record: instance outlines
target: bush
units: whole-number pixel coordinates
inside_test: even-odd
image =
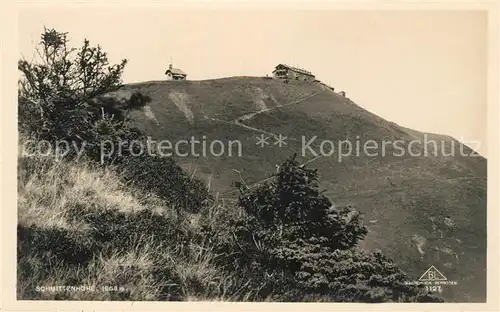
[[[67,33],[60,33],[53,29],[45,29],[37,50],[39,59],[35,61],[19,60],[18,69],[22,72],[23,76],[19,83],[19,123],[20,129],[31,137],[49,140],[56,139],[69,139],[78,140],[78,134],[83,133],[89,130],[89,126],[96,118],[91,109],[95,104],[93,100],[111,91],[116,90],[121,86],[121,76],[127,61],[123,59],[120,64],[110,66],[105,51],[104,53],[100,46],[92,47],[87,39],[80,49],[68,48]]]
[[[265,280],[267,285],[261,288],[259,295],[262,300],[271,296],[278,300],[292,301],[317,300],[351,302],[420,301],[439,301],[440,299],[428,295],[419,287],[405,285],[406,276],[392,261],[379,252],[369,254],[356,250],[356,245],[368,232],[362,224],[360,214],[348,206],[339,210],[318,190],[317,171],[302,167],[293,157],[282,164],[274,180],[252,190],[240,187],[241,194],[239,204],[248,216],[235,223],[235,235],[240,252],[234,263],[235,268],[248,268],[246,274],[260,276],[251,287],[256,287]]]
[[[328,198],[318,190],[317,171],[301,167],[296,160],[292,158],[283,162],[274,182],[266,183],[254,191],[242,193],[240,197],[240,205],[249,216],[244,225],[253,229],[255,238],[278,243],[285,240],[301,237],[304,241],[335,249],[345,249],[355,246],[359,240],[364,238],[367,232],[366,228],[361,225],[360,216],[357,212],[348,208],[336,209]]]
[[[161,198],[166,200],[174,206],[182,210],[194,213],[198,212],[213,201],[206,187],[201,181],[192,178],[183,171],[171,158],[142,155],[143,156],[125,158],[119,168],[122,172],[122,179],[127,183],[145,191],[153,192]]]
[[[138,142],[145,146],[147,140],[146,135],[132,125],[129,115],[131,111],[142,107],[152,100],[148,97],[138,92],[133,93],[129,99],[120,100],[108,94],[122,87],[121,77],[127,61],[123,59],[120,64],[110,65],[106,54],[100,46],[93,47],[87,39],[79,49],[69,48],[67,34],[58,32],[53,29],[45,29],[37,49],[40,59],[36,61],[19,60],[18,67],[22,74],[19,84],[19,129],[25,137],[48,141],[55,145],[57,141],[63,141],[70,147],[64,159],[69,161],[77,159],[79,151],[84,151],[83,155],[84,159],[103,166],[110,166],[122,172],[123,181],[143,190],[151,191],[178,207],[192,211],[199,211],[210,199],[206,188],[198,181],[189,177],[172,159],[160,158],[149,155],[138,156],[138,145],[133,146],[131,142]]]

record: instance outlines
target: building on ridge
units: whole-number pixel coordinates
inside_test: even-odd
[[[309,71],[284,64],[278,64],[272,73],[273,73],[274,78],[278,79],[287,80],[311,81],[315,81],[315,75]]]
[[[167,80],[186,80],[187,76],[187,74],[181,70],[177,68],[173,68],[172,64],[169,64],[169,67],[165,73],[166,77],[167,75]]]

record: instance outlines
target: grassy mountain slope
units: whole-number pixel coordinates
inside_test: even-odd
[[[241,178],[251,187],[268,176],[285,157],[297,152],[300,160],[319,170],[321,186],[337,205],[352,205],[365,214],[365,221],[370,233],[361,246],[368,250],[380,249],[399,263],[404,270],[417,279],[433,264],[450,280],[457,281],[458,285],[444,287],[443,297],[449,301],[484,301],[486,297],[486,160],[481,157],[467,157],[459,155],[460,143],[449,137],[422,133],[401,127],[366,111],[348,99],[317,83],[292,81],[288,84],[270,79],[254,77],[234,77],[222,79],[199,81],[148,82],[128,85],[113,95],[126,98],[135,91],[140,91],[152,98],[152,102],[143,110],[134,114],[135,122],[154,139],[176,141],[194,136],[197,140],[221,141],[238,140],[242,143],[242,156],[238,157],[236,148],[232,149],[234,156],[228,156],[228,149],[221,157],[211,155],[176,157],[180,164],[208,183],[212,191],[218,192],[228,200],[234,199],[237,194],[231,184]],[[302,136],[306,142],[317,135],[313,148],[317,154],[322,140],[329,140],[335,143],[349,138],[352,144],[374,140],[380,147],[369,151],[378,155],[352,154],[339,160],[337,150],[330,156],[316,158],[309,150],[305,155],[301,154]],[[269,136],[282,134],[287,137],[287,145],[279,147],[273,138],[268,139],[269,145],[262,147],[256,145],[256,137],[262,134]],[[407,149],[405,155],[398,156],[401,151],[390,145],[385,146],[386,155],[382,155],[382,141],[402,140],[398,146]],[[426,137],[438,141],[437,152],[431,144],[426,147],[412,142]],[[444,149],[448,154],[452,141],[455,145],[455,156],[443,156]],[[421,152],[421,156],[408,155],[409,144],[413,153]],[[324,145],[326,153],[330,151],[330,145]]]
[[[115,172],[105,169],[97,169],[89,163],[54,162],[53,157],[18,157],[18,238],[17,299],[22,300],[121,300],[140,301],[159,300],[220,301],[252,299],[252,291],[240,293],[238,298],[232,297],[235,292],[232,288],[237,278],[217,267],[215,261],[217,257],[211,243],[190,239],[184,244],[171,244],[172,241],[179,242],[200,233],[200,219],[207,217],[207,222],[218,222],[219,215],[224,214],[224,206],[216,204],[210,208],[210,213],[203,215],[187,213],[183,215],[153,194],[137,190],[123,184]],[[49,288],[73,285],[88,287],[80,291]],[[22,138],[20,145],[25,144]]]

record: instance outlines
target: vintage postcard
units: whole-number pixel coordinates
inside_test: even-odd
[[[3,157],[4,260],[4,296],[11,295],[5,310],[200,310],[275,309],[286,303],[285,310],[336,309],[458,309],[449,303],[468,304],[466,309],[495,310],[498,268],[498,200],[497,190],[498,131],[497,62],[498,41],[494,41],[498,4],[438,3],[434,6],[315,2],[234,3],[226,2],[78,2],[11,3],[6,5],[5,42],[3,69],[12,68],[4,77],[2,140],[12,140]]]

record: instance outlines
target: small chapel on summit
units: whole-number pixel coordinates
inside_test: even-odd
[[[172,64],[169,64],[169,68],[166,70],[165,75],[167,76],[167,80],[186,80],[187,74],[180,69],[176,68],[174,68]]]

